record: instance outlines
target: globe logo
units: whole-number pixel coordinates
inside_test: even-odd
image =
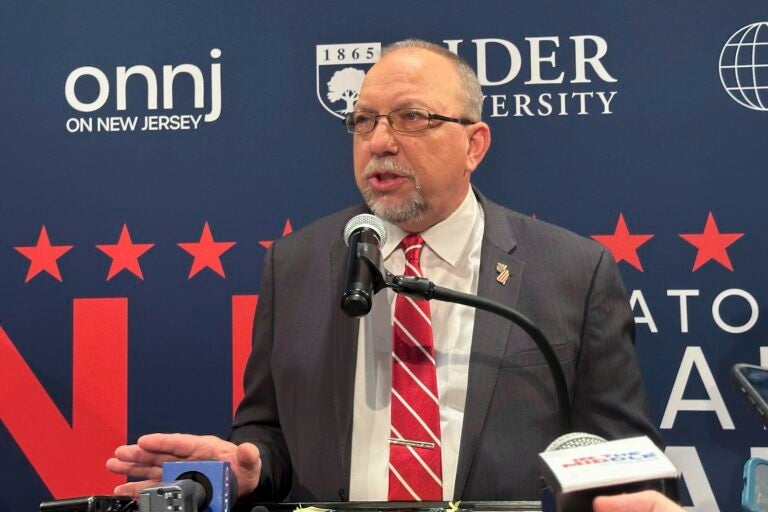
[[[750,109],[762,111],[768,111],[768,22],[763,21],[751,24],[741,28],[730,37],[722,49],[719,61],[719,72],[721,83],[728,94],[739,104]]]

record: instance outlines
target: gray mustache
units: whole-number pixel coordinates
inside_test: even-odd
[[[406,177],[414,177],[415,174],[411,168],[400,164],[392,158],[383,157],[374,157],[369,162],[364,170],[364,178],[368,178],[377,173],[384,172],[388,172]]]

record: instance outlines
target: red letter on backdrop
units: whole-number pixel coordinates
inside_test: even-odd
[[[111,494],[114,487],[125,481],[125,477],[107,472],[105,462],[119,445],[125,444],[127,437],[127,372],[128,302],[126,298],[98,298],[94,299],[74,299],[73,304],[73,375],[72,426],[68,423],[1,327],[0,336],[0,417],[19,446],[55,498],[95,494]]]
[[[246,363],[251,350],[254,317],[258,301],[258,295],[237,295],[232,297],[232,409],[233,415],[244,394],[243,385],[243,376]]]

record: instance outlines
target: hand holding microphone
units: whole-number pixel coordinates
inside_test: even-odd
[[[130,482],[116,487],[113,493],[137,497],[141,491],[160,482],[162,478],[162,466],[164,462],[177,461],[217,460],[229,462],[238,484],[240,496],[248,494],[254,490],[258,484],[261,468],[261,460],[258,448],[249,442],[238,445],[214,436],[202,436],[186,434],[163,434],[157,433],[143,436],[138,439],[137,444],[120,446],[115,450],[115,456],[107,461],[106,466],[112,472],[145,479],[139,482]]]
[[[592,509],[606,512],[617,511],[660,512],[679,511],[679,508],[666,508],[667,504],[675,504],[659,493],[639,492],[651,489],[661,489],[676,496],[678,471],[662,451],[646,436],[617,440],[608,442],[596,435],[576,432],[564,435],[552,442],[545,452],[539,453],[539,465],[549,489],[542,494],[542,509],[563,512],[581,512]],[[605,500],[597,496],[617,496],[616,500]]]

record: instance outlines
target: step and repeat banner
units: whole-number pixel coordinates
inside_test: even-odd
[[[742,465],[752,455],[768,454],[768,432],[730,380],[730,366],[741,361],[768,365],[766,215],[768,144],[768,5],[764,1],[592,2],[515,1],[369,2],[103,2],[76,0],[65,2],[4,2],[0,25],[0,465],[1,511],[33,510],[44,499],[109,492],[121,480],[103,468],[114,447],[154,431],[226,434],[234,407],[242,395],[241,378],[258,301],[261,261],[272,241],[360,199],[352,179],[351,142],[339,119],[354,105],[363,76],[386,44],[412,36],[437,42],[466,58],[477,70],[485,94],[484,117],[493,131],[493,144],[473,183],[493,200],[599,241],[612,251],[625,280],[637,323],[637,344],[653,418],[684,481],[684,503],[699,511],[738,510]]]

